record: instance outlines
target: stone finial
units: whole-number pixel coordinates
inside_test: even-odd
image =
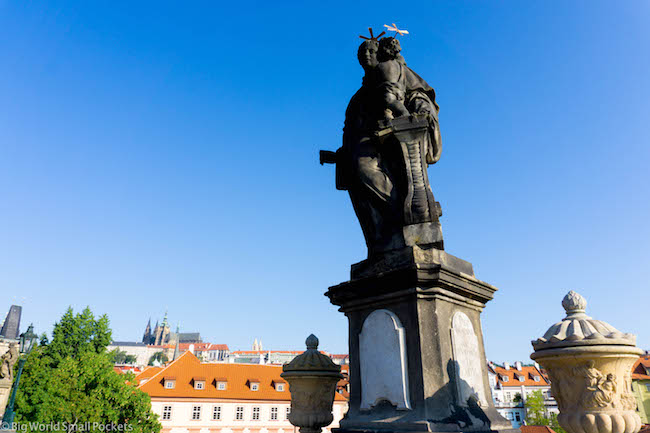
[[[594,319],[585,313],[587,304],[586,299],[575,291],[571,291],[562,299],[562,304],[567,314],[565,318],[550,327],[542,337],[531,342],[536,351],[546,349],[550,349],[580,345],[584,346],[605,345],[622,345],[635,346],[636,338],[633,334],[622,333],[608,323]]]
[[[317,337],[313,334],[309,335],[311,336],[308,336],[305,342],[306,346],[308,350],[316,350],[318,349],[319,341]]]
[[[567,294],[562,301],[562,305],[569,316],[582,313],[585,313],[587,304],[586,299],[582,295],[572,290],[567,293]]]

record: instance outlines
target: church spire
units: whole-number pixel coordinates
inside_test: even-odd
[[[176,339],[173,357],[173,360],[176,360],[180,355],[180,328],[180,321],[177,325],[176,332]]]

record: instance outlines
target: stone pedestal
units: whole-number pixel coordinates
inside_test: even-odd
[[[7,381],[0,381],[0,422],[3,415],[11,393],[12,383]]]
[[[415,245],[352,266],[352,280],[330,288],[326,294],[349,319],[350,391],[349,412],[339,425],[338,433],[380,431],[404,432],[517,431],[494,409],[489,386],[480,315],[487,301],[491,300],[496,288],[475,278],[471,264],[432,247]]]

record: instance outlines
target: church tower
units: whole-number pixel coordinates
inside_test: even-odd
[[[142,343],[147,344],[151,344],[152,336],[151,323],[151,319],[149,319],[143,336]]]

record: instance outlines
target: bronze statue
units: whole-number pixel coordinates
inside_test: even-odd
[[[405,64],[399,41],[393,37],[377,38],[366,38],[359,48],[358,59],[365,72],[361,87],[351,99],[346,112],[342,147],[335,152],[321,151],[321,163],[337,163],[336,188],[348,191],[368,247],[370,257],[392,250],[415,245],[426,245],[443,250],[442,234],[439,219],[441,211],[430,189],[426,166],[439,161],[441,151],[441,142],[438,119],[439,108],[435,101],[435,90]]]

